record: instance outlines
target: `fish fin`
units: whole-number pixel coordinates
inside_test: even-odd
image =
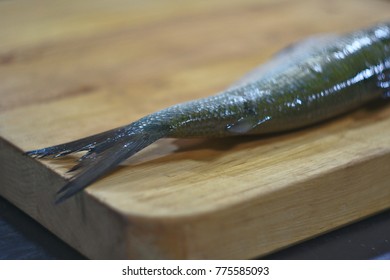
[[[315,35],[308,38],[299,42],[293,43],[279,51],[274,54],[271,59],[267,61],[261,65],[253,69],[249,72],[245,74],[237,81],[232,84],[228,89],[231,89],[246,85],[247,84],[252,83],[262,78],[270,77],[284,69],[303,61],[309,56],[328,45],[331,42],[337,42],[338,35],[332,34],[324,34],[320,35]]]
[[[103,147],[96,146],[96,148],[91,150],[79,160],[79,163],[70,170],[70,173],[81,168],[81,172],[73,177],[69,182],[58,191],[55,203],[57,204],[62,202],[79,192],[98,179],[113,169],[123,161],[151,144],[164,136],[159,133],[142,133],[122,137],[120,140],[108,143],[102,142]]]
[[[87,151],[87,153],[80,158],[75,166],[71,168],[68,172],[73,172],[77,170],[80,172],[75,175],[57,192],[56,203],[60,203],[86,188],[90,184],[110,171],[123,161],[151,144],[159,139],[168,135],[170,128],[162,125],[147,125],[140,127],[140,123],[136,122],[126,126],[104,132],[67,143],[28,152],[26,154],[33,157],[41,158],[51,156],[54,158],[81,151]]]
[[[251,118],[240,118],[239,120],[232,124],[228,124],[226,128],[228,131],[234,134],[244,134],[252,130],[255,124]]]
[[[249,117],[243,117],[239,119],[239,120],[232,124],[227,124],[226,129],[230,132],[234,134],[245,134],[254,129],[263,123],[269,120],[271,120],[271,116],[265,116],[264,118],[260,119],[255,119],[253,115]]]
[[[35,150],[27,151],[25,154],[32,157],[39,158],[43,158],[48,156],[52,156],[54,158],[61,157],[73,153],[81,151],[89,150],[96,146],[97,144],[106,139],[115,132],[116,132],[120,129],[116,128],[111,130],[100,133],[93,135],[80,139],[62,144],[44,148]]]

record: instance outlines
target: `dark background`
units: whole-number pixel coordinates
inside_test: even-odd
[[[390,210],[389,210],[355,223],[336,230],[267,256],[261,259],[390,259]],[[48,231],[43,227],[10,203],[0,196],[0,259],[85,259],[85,257],[70,247]]]

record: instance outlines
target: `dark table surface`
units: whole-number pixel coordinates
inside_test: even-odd
[[[262,258],[264,259],[390,259],[390,210],[379,214],[312,239]],[[74,250],[32,219],[0,196],[0,259],[86,259],[83,255]]]

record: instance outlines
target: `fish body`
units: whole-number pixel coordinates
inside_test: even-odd
[[[159,139],[165,137],[187,138],[194,137],[224,137],[237,135],[264,134],[291,130],[319,122],[356,108],[369,101],[381,97],[390,96],[390,23],[382,23],[366,29],[342,35],[331,35],[311,38],[285,49],[268,62],[252,71],[228,89],[216,95],[179,104],[148,115],[128,125],[95,135],[67,143],[33,151],[27,152],[28,155],[39,157],[52,156],[57,157],[84,150],[88,151],[71,171],[81,168],[81,172],[72,178],[58,193],[58,203],[80,191],[116,166],[122,161]]]

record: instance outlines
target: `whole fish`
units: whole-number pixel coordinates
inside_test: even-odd
[[[148,115],[128,125],[67,143],[37,150],[27,152],[28,155],[40,158],[48,156],[58,157],[81,151],[88,151],[70,171],[74,171],[80,168],[81,172],[73,177],[57,194],[57,203],[65,200],[83,189],[123,161],[159,139],[165,137],[187,138],[192,137],[223,137],[236,135],[263,134],[290,130],[306,126],[335,116],[358,107],[364,103],[376,98],[390,96],[390,22],[378,24],[369,28],[342,35],[329,35],[313,37],[284,49],[268,62],[251,72],[231,87],[216,95],[176,105]]]

